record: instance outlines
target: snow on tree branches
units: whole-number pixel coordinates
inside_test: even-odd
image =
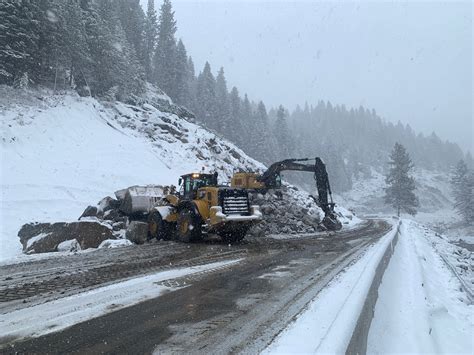
[[[454,197],[454,207],[468,224],[474,223],[474,172],[469,170],[464,160],[460,160],[454,170],[451,181]]]
[[[411,215],[416,215],[416,209],[419,205],[418,199],[414,192],[415,188],[415,179],[410,175],[413,165],[408,153],[402,145],[398,143],[396,143],[390,155],[390,169],[386,179],[385,197],[384,195],[385,202],[393,207],[397,210],[397,215],[400,216],[400,212],[403,211]]]

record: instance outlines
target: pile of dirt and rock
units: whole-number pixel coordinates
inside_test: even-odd
[[[286,185],[280,190],[270,191],[265,194],[255,193],[251,194],[251,203],[255,205],[259,205],[263,216],[262,222],[252,228],[250,234],[256,236],[263,236],[273,234],[291,234],[312,233],[318,230],[319,224],[323,216],[322,212],[314,200],[309,196],[307,196],[294,186]]]

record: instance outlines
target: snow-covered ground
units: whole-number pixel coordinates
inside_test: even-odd
[[[460,283],[440,256],[439,252],[450,254],[443,246],[450,248],[447,242],[443,242],[435,233],[412,221],[403,220],[398,244],[382,280],[379,290],[379,298],[376,305],[374,318],[370,330],[368,342],[368,352],[382,354],[389,353],[461,353],[470,354],[474,353],[474,305],[469,304],[466,293],[460,290]],[[472,258],[470,264],[472,274]]]
[[[211,272],[234,265],[241,260],[231,260],[179,269],[171,270],[132,279],[101,287],[82,293],[29,307],[22,308],[2,315],[0,319],[0,338],[12,339],[23,337],[36,337],[61,330],[75,324],[99,317],[105,314],[134,305],[149,299],[159,297],[161,294],[179,289],[181,287],[170,287],[158,284],[163,281],[201,273]]]
[[[451,221],[454,214],[453,210],[452,195],[449,179],[449,174],[442,172],[431,171],[424,169],[415,169],[413,173],[416,183],[417,188],[415,192],[420,201],[417,217],[422,222],[436,218],[442,217],[446,221]],[[372,169],[369,177],[362,177],[354,180],[352,189],[337,196],[337,201],[346,207],[354,210],[359,214],[385,214],[390,215],[394,213],[393,209],[385,204],[383,198],[386,185],[385,180],[385,176],[380,172]]]
[[[374,276],[375,270],[383,255],[395,236],[396,227],[378,242],[369,248],[358,261],[346,269],[330,282],[306,308],[263,352],[264,354],[285,353],[311,353],[340,354],[344,353],[351,339],[354,328],[365,301],[367,295]]]

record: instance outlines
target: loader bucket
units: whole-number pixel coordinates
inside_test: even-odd
[[[164,187],[159,185],[147,185],[143,186],[134,186],[121,190],[115,192],[117,199],[121,202],[120,209],[123,212],[128,215],[139,213],[147,213],[165,196]]]

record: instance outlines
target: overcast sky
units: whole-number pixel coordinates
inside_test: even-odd
[[[315,103],[321,99],[352,107],[363,106],[374,109],[384,118],[390,121],[408,123],[416,130],[429,135],[433,130],[442,138],[451,140],[474,152],[472,69],[473,51],[473,10],[471,1],[460,3],[420,2],[413,3],[282,1],[221,1],[172,0],[178,25],[178,37],[182,38],[196,65],[197,74],[208,59],[215,74],[220,66],[224,67],[229,86],[236,86],[254,100],[263,100],[269,107],[281,104],[293,110],[296,104]],[[156,0],[158,10],[162,0]]]

